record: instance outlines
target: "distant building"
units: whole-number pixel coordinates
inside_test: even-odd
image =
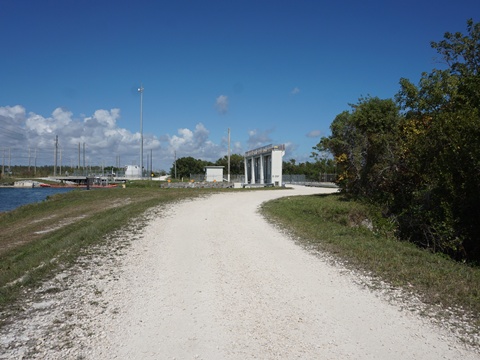
[[[244,157],[245,175],[245,184],[255,184],[279,186],[283,185],[282,175],[283,167],[283,157],[285,154],[285,145],[270,145],[272,144],[246,152]]]
[[[223,172],[224,166],[205,166],[204,170],[206,171],[205,180],[208,182],[215,182],[213,181],[219,182],[223,182]]]
[[[142,176],[142,174],[141,167],[137,165],[127,165],[125,168],[125,177],[128,178],[141,178]]]

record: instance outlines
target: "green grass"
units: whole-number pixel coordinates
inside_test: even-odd
[[[441,255],[428,252],[409,243],[396,240],[392,235],[392,229],[384,222],[380,228],[375,228],[375,220],[372,228],[368,226],[368,219],[381,219],[370,207],[352,201],[348,201],[339,194],[331,195],[302,196],[278,199],[264,204],[262,209],[266,215],[281,226],[289,230],[303,243],[333,255],[349,266],[366,272],[381,280],[419,295],[425,303],[440,306],[445,309],[452,308],[461,309],[473,317],[473,323],[480,326],[480,268],[453,261]]]

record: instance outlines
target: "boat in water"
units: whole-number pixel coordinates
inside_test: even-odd
[[[33,188],[44,187],[48,187],[48,184],[43,183],[38,181],[30,180],[21,180],[19,181],[15,181],[13,187],[18,188]]]

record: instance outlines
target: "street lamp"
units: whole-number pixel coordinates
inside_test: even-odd
[[[140,162],[141,174],[141,178],[143,178],[143,95],[144,89],[142,83],[139,89],[138,87],[138,91],[140,94],[140,127],[141,143]]]

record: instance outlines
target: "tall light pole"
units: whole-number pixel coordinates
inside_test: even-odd
[[[227,181],[230,182],[230,161],[231,155],[230,150],[231,152],[230,145],[230,128],[228,128],[228,170]]]
[[[141,143],[140,162],[141,176],[143,179],[143,95],[144,89],[142,83],[139,89],[138,87],[138,91],[140,94],[140,127]]]
[[[56,135],[55,140],[54,157],[54,174],[52,175],[56,176],[57,168],[58,149],[58,135]]]

